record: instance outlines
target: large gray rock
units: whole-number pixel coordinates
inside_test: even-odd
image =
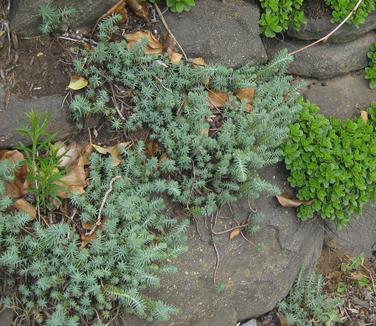
[[[376,41],[376,32],[372,31],[361,37],[351,42],[342,44],[322,43],[312,47],[295,55],[295,61],[289,65],[289,72],[296,75],[321,79],[331,78],[364,68],[368,63],[367,53],[371,44]],[[291,52],[311,43],[308,41],[303,41],[288,39],[282,40],[265,40],[268,56],[271,57],[282,48],[286,48]]]
[[[209,63],[217,63],[238,66],[252,61],[256,63],[264,62],[268,59],[261,40],[259,36],[259,30],[258,21],[260,13],[259,8],[254,1],[234,0],[223,2],[222,3],[218,0],[198,0],[194,8],[190,12],[180,14],[166,13],[165,18],[169,26],[189,57],[202,57]]]
[[[320,108],[321,112],[329,116],[335,116],[342,119],[348,119],[354,116],[359,115],[359,111],[369,106],[372,101],[376,101],[376,91],[369,88],[368,83],[364,78],[364,71],[358,71],[353,73],[327,80],[324,82],[313,80],[307,80],[307,86],[303,91],[304,96],[311,101],[317,104]]]
[[[235,326],[238,320],[245,320],[261,315],[273,309],[277,302],[287,295],[299,270],[303,266],[307,268],[313,267],[320,254],[323,241],[323,230],[318,221],[300,222],[296,219],[295,210],[283,208],[277,203],[274,197],[264,197],[257,201],[255,206],[266,216],[266,220],[257,236],[250,238],[255,243],[263,243],[264,249],[260,252],[256,250],[255,246],[247,242],[240,236],[232,241],[228,240],[228,233],[215,239],[218,246],[220,258],[220,264],[218,269],[217,280],[225,285],[224,293],[216,294],[212,280],[212,275],[215,262],[215,254],[210,242],[203,220],[198,221],[198,225],[202,238],[198,234],[194,225],[189,228],[189,252],[173,262],[178,267],[178,272],[163,279],[159,290],[153,291],[151,295],[177,307],[181,312],[164,325],[175,326],[186,326],[190,325],[201,326]],[[250,209],[245,199],[233,205],[233,215],[228,208],[223,209],[216,227],[217,231],[234,226],[230,217],[235,217],[240,221],[250,214]],[[282,188],[286,188],[284,169],[277,166],[266,170],[264,175]],[[132,318],[126,323],[130,326],[148,325],[145,321]]]
[[[5,309],[4,311],[0,312],[0,326],[10,326],[12,325],[12,321],[14,316],[14,313],[9,309]]]
[[[11,28],[19,34],[25,36],[27,36],[39,34],[38,28],[41,23],[41,20],[38,13],[38,9],[42,4],[51,3],[49,0],[11,0],[10,22]],[[72,0],[56,0],[52,3],[58,7],[72,7],[76,9],[77,13],[71,21],[74,28],[87,27],[91,27],[101,15],[102,15],[112,6],[118,1],[114,0],[103,0],[99,1],[95,0],[86,0],[82,1]]]
[[[69,112],[66,106],[62,107],[63,100],[63,96],[57,95],[41,97],[40,98],[22,99],[13,94],[10,99],[9,104],[6,108],[4,102],[5,93],[0,86],[0,148],[10,148],[15,146],[21,140],[28,144],[28,140],[22,138],[14,131],[25,122],[26,118],[25,113],[32,111],[47,112],[50,114],[50,118],[49,131],[57,133],[59,139],[67,137],[69,135],[75,130],[74,125],[69,122]]]
[[[330,13],[326,13],[317,17],[307,17],[307,24],[302,27],[301,30],[297,31],[290,29],[286,32],[288,36],[302,40],[317,40],[325,36],[331,32],[338,24],[331,23],[331,17]],[[348,24],[343,25],[338,31],[331,36],[328,40],[329,43],[342,43],[352,41],[367,33],[368,32],[376,29],[376,12],[372,12],[367,18],[364,24],[363,24],[358,27]]]
[[[370,256],[376,252],[376,203],[370,203],[365,206],[363,213],[360,217],[354,218],[351,220],[346,228],[339,229],[334,226],[336,225],[328,224],[326,227],[325,237],[327,243],[329,243],[336,248],[340,249],[350,255],[358,255],[363,252],[365,255]]]

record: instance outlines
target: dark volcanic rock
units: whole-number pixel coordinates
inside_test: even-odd
[[[21,139],[15,132],[16,128],[20,127],[25,121],[26,117],[25,113],[32,111],[47,112],[50,114],[50,118],[49,131],[57,133],[58,138],[64,138],[71,134],[74,130],[74,125],[69,122],[69,115],[67,107],[62,108],[63,96],[58,95],[48,96],[38,98],[22,99],[12,94],[8,107],[5,107],[4,102],[4,91],[0,86],[0,148],[13,147],[21,140],[27,144],[28,140]]]
[[[10,19],[10,23],[12,30],[23,36],[27,36],[39,34],[38,28],[41,23],[41,19],[38,13],[39,7],[43,4],[51,2],[47,0],[12,0],[11,4]],[[76,9],[78,13],[71,19],[73,28],[88,27],[94,24],[98,18],[102,15],[112,6],[118,1],[114,0],[103,0],[99,1],[93,0],[78,1],[74,0],[56,0],[52,3],[58,7],[72,7]]]
[[[202,0],[197,2],[195,7],[190,12],[180,14],[166,13],[165,18],[169,26],[189,57],[203,57],[209,63],[219,63],[234,66],[238,66],[252,61],[255,63],[263,63],[268,59],[263,45],[259,35],[259,30],[258,21],[260,13],[259,8],[254,1],[235,0],[227,1],[222,3],[217,0]]]
[[[289,72],[301,76],[322,79],[332,78],[346,73],[364,68],[368,63],[367,53],[371,44],[376,41],[376,32],[370,32],[365,35],[351,42],[340,44],[327,43],[325,44],[319,44],[297,54],[294,62],[290,64]],[[310,42],[290,39],[284,41],[274,40],[266,40],[266,44],[268,56],[272,57],[275,53],[283,48],[287,48],[291,52],[310,44]]]
[[[296,219],[295,210],[283,208],[271,197],[265,197],[257,201],[256,205],[260,212],[265,214],[266,220],[258,235],[250,238],[255,244],[262,243],[265,248],[261,251],[256,250],[255,246],[247,242],[240,236],[232,241],[228,240],[228,234],[216,237],[220,258],[220,264],[217,276],[217,282],[222,282],[225,286],[224,293],[216,293],[212,280],[212,275],[215,262],[215,254],[210,242],[207,231],[202,220],[198,221],[198,225],[202,238],[198,234],[194,225],[190,226],[188,243],[189,252],[178,259],[173,263],[178,267],[178,272],[163,279],[159,290],[152,291],[151,295],[177,307],[181,311],[166,324],[184,326],[192,325],[199,326],[225,326],[236,325],[237,321],[244,320],[261,315],[273,309],[277,302],[286,296],[299,270],[303,266],[309,268],[314,266],[320,254],[323,241],[323,231],[318,221],[300,222]],[[245,199],[233,205],[233,213],[227,208],[223,209],[217,225],[217,231],[233,226],[231,217],[235,217],[240,221],[250,214],[250,209]],[[266,170],[264,175],[284,189],[285,174],[283,169],[277,166]],[[145,321],[134,318],[126,322],[132,326],[146,325]]]
[[[311,101],[317,104],[320,108],[321,112],[329,116],[335,116],[342,119],[348,119],[353,117],[359,115],[359,111],[369,106],[372,101],[376,101],[376,91],[369,88],[368,83],[364,78],[364,70],[356,72],[322,82],[315,80],[311,80],[307,81],[307,87],[303,92],[304,96]]]
[[[308,17],[306,25],[302,27],[300,31],[296,31],[290,28],[287,32],[288,36],[302,40],[317,40],[323,37],[331,32],[338,24],[334,24],[330,22],[331,16],[328,12],[318,17]],[[343,43],[355,40],[368,32],[376,29],[376,12],[373,12],[367,17],[366,22],[358,27],[348,24],[343,25],[338,31],[331,36],[328,40],[329,43]]]
[[[327,225],[325,236],[327,242],[329,242],[337,248],[341,249],[348,254],[353,255],[359,255],[361,252],[368,256],[372,256],[376,251],[376,203],[370,203],[365,206],[363,213],[360,217],[353,217],[346,228],[339,229],[331,224]]]

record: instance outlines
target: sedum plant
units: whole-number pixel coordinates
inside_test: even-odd
[[[376,88],[376,42],[372,44],[368,53],[369,63],[368,67],[365,68],[365,78],[369,83],[369,87],[372,89]]]
[[[351,12],[354,8],[358,1],[359,0],[351,0],[347,1],[339,0],[325,0],[325,3],[331,8],[332,12],[332,23],[339,23],[345,19]],[[375,0],[363,0],[356,11],[347,22],[354,25],[357,27],[360,25],[364,24],[365,20],[369,14],[375,10]]]
[[[297,197],[301,200],[313,200],[312,205],[298,207],[298,217],[304,221],[318,215],[324,219],[332,220],[341,226],[346,225],[353,215],[361,213],[363,206],[370,200],[376,200],[376,101],[372,104],[368,111],[369,122],[365,123],[361,118],[349,120],[340,120],[336,118],[328,118],[318,112],[318,107],[310,102],[302,102],[303,108],[300,114],[300,121],[290,125],[289,138],[284,148],[285,165],[291,174],[288,179],[290,184],[297,189]]]
[[[279,33],[285,31],[290,27],[296,30],[298,30],[306,23],[306,19],[304,13],[301,9],[302,3],[303,5],[303,0],[260,0],[262,12],[259,22],[261,33],[270,38],[275,37]]]
[[[43,34],[47,34],[52,33],[59,29],[60,26],[63,21],[73,16],[77,11],[73,8],[68,7],[60,8],[56,7],[48,3],[42,4],[39,8],[39,14],[42,19],[42,23],[39,28]]]
[[[171,12],[177,13],[181,13],[185,11],[190,11],[195,5],[195,0],[167,0],[165,1],[168,8]],[[148,0],[149,2],[154,3],[159,2],[159,0]]]
[[[84,195],[72,195],[71,202],[78,213],[62,218],[60,222],[46,226],[37,220],[33,220],[26,214],[10,210],[12,201],[5,196],[5,183],[12,179],[12,167],[8,161],[0,161],[0,285],[2,296],[8,294],[3,301],[6,306],[17,311],[18,318],[26,322],[37,321],[42,325],[53,326],[104,325],[119,311],[126,314],[132,313],[149,320],[165,320],[175,310],[160,301],[154,301],[141,294],[144,289],[159,287],[159,274],[174,271],[173,267],[164,263],[186,250],[181,244],[185,239],[186,222],[180,222],[165,215],[163,201],[158,195],[159,189],[155,184],[147,183],[146,176],[149,170],[149,166],[138,164],[143,154],[143,148],[137,152],[124,151],[122,164],[114,168],[112,159],[96,154],[92,154],[90,164],[90,183]],[[98,212],[104,216],[94,232],[90,233],[98,219]],[[107,193],[111,186],[112,191]]]
[[[338,308],[343,305],[343,300],[337,297],[333,298],[328,297],[324,292],[323,287],[323,276],[312,273],[307,277],[303,276],[305,271],[301,270],[288,296],[277,305],[277,310],[285,316],[287,324],[293,326],[304,326],[308,325],[314,321],[313,323],[328,326],[333,326],[341,322],[341,320]]]
[[[285,75],[286,68],[293,58],[283,51],[267,65],[259,67],[248,65],[235,69],[222,66],[195,67],[187,61],[174,65],[170,64],[167,56],[158,57],[144,54],[145,41],[141,42],[129,50],[125,41],[117,42],[109,42],[109,34],[116,28],[115,23],[117,17],[113,16],[99,26],[99,43],[93,52],[83,50],[80,56],[74,63],[76,73],[83,75],[90,83],[84,94],[75,95],[71,108],[74,119],[79,122],[88,115],[99,114],[105,116],[115,129],[133,133],[143,129],[149,130],[149,140],[159,145],[153,154],[154,166],[153,178],[170,183],[169,193],[174,201],[188,207],[194,216],[199,216],[214,213],[221,204],[233,201],[243,196],[257,197],[262,193],[278,193],[277,189],[260,177],[258,172],[262,167],[274,164],[281,159],[280,146],[287,138],[289,124],[296,119],[301,106],[297,101],[299,85],[291,85],[292,78]],[[207,97],[211,91],[219,91],[233,94],[236,90],[245,88],[255,90],[252,112],[248,112],[246,101],[239,101],[235,96],[231,96],[222,108],[211,107]],[[132,93],[129,103],[131,107],[125,119],[121,120],[111,100],[111,95],[107,87],[109,82]]]

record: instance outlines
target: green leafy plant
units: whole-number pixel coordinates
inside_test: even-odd
[[[292,175],[288,178],[290,184],[298,190],[297,197],[301,200],[313,200],[312,205],[298,207],[298,217],[303,220],[312,218],[317,214],[322,218],[334,221],[341,226],[346,225],[352,215],[361,213],[363,205],[371,199],[376,199],[376,142],[375,121],[376,103],[372,104],[368,111],[369,122],[365,123],[361,118],[349,120],[341,120],[334,118],[328,118],[318,112],[318,107],[311,102],[302,102],[303,108],[300,114],[300,121],[290,126],[289,139],[284,148],[285,165]]]
[[[347,262],[341,264],[341,272],[344,273],[351,282],[356,284],[361,287],[369,287],[371,283],[367,276],[364,275],[360,270],[363,265],[364,267],[364,263],[366,258],[364,254],[362,253],[357,256],[352,258]]]
[[[29,147],[21,144],[18,148],[25,157],[24,163],[27,167],[28,171],[27,180],[31,186],[28,192],[34,195],[36,200],[36,205],[38,213],[46,214],[53,202],[59,202],[58,193],[64,190],[64,186],[60,180],[63,177],[61,168],[59,168],[59,162],[64,155],[58,153],[58,148],[52,144],[55,142],[56,135],[48,132],[48,128],[49,118],[48,114],[32,112],[27,114],[28,124],[16,130],[22,136],[23,136],[31,142],[31,146]]]
[[[181,245],[185,240],[186,221],[177,222],[164,214],[164,201],[158,196],[159,190],[156,184],[149,183],[146,176],[150,169],[147,164],[139,164],[146,161],[143,148],[140,144],[134,151],[123,151],[122,156],[122,163],[115,168],[112,158],[93,153],[90,160],[90,183],[84,195],[72,195],[71,204],[77,211],[53,224],[46,225],[36,219],[32,221],[27,214],[9,210],[13,201],[5,196],[5,182],[11,181],[13,168],[10,161],[0,161],[0,286],[4,305],[17,311],[19,319],[31,324],[34,319],[42,325],[53,326],[103,325],[119,312],[128,314],[132,313],[149,320],[165,320],[176,310],[160,301],[151,300],[140,293],[145,289],[159,287],[159,274],[173,272],[175,268],[165,263],[187,249]]]
[[[303,0],[284,0],[280,1],[276,0],[260,0],[262,12],[259,22],[260,28],[262,33],[267,37],[275,37],[277,33],[285,31],[290,27],[296,30],[298,30],[306,23],[306,19],[301,7],[303,3]]]
[[[166,4],[170,11],[177,13],[180,13],[186,11],[190,11],[195,5],[195,0],[166,0]],[[148,0],[149,2],[154,3],[159,2],[159,0]]]
[[[39,14],[42,19],[42,23],[39,29],[44,34],[48,34],[54,32],[59,29],[60,26],[63,21],[73,16],[76,12],[75,8],[66,7],[62,8],[58,8],[48,3],[39,6]]]
[[[369,87],[372,89],[376,88],[376,42],[372,44],[368,53],[369,63],[368,67],[365,68],[365,78],[369,83]]]
[[[343,300],[337,297],[333,298],[328,297],[324,292],[323,287],[323,276],[312,273],[307,277],[303,276],[305,271],[301,270],[288,296],[277,305],[277,310],[285,316],[288,325],[297,326],[305,326],[310,322],[321,323],[326,326],[333,326],[341,321],[338,308],[343,304]]]
[[[332,10],[332,23],[338,23],[344,20],[350,13],[354,8],[358,1],[356,0],[345,0],[347,1],[339,0],[325,0],[325,2]],[[368,14],[375,10],[375,0],[364,0],[360,5],[356,11],[347,22],[356,26],[364,24],[366,17],[367,19]]]
[[[291,77],[285,75],[286,68],[293,58],[283,51],[266,66],[256,67],[248,65],[235,69],[219,66],[196,67],[188,62],[182,62],[177,65],[170,64],[167,56],[158,57],[144,54],[145,40],[129,50],[125,41],[119,42],[109,42],[108,33],[116,29],[115,21],[117,17],[111,17],[99,26],[100,43],[91,54],[84,50],[74,64],[76,72],[88,80],[89,84],[84,93],[75,96],[71,109],[74,118],[79,124],[81,119],[94,114],[103,114],[116,130],[124,130],[129,134],[144,129],[149,131],[148,141],[157,144],[157,149],[152,154],[154,162],[153,178],[160,181],[162,187],[167,180],[171,183],[168,192],[174,201],[187,207],[194,216],[201,216],[214,213],[221,204],[233,201],[244,196],[256,198],[262,193],[277,193],[278,189],[260,178],[258,171],[261,167],[273,164],[281,159],[280,145],[286,140],[289,123],[295,120],[301,107],[297,100],[300,96],[298,92],[300,85],[291,85]],[[108,83],[130,91],[133,97],[129,99],[131,108],[122,120],[114,106]],[[247,100],[240,101],[233,94],[239,89],[247,89],[255,91],[252,113],[247,111]],[[210,104],[208,97],[215,91],[225,92],[229,94],[228,100],[221,109]]]

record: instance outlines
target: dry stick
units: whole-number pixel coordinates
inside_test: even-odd
[[[101,222],[102,217],[101,215],[108,196],[112,191],[113,189],[113,183],[117,180],[123,177],[121,176],[117,176],[113,178],[112,178],[109,185],[109,189],[106,192],[102,201],[98,214],[97,220],[94,226],[91,231],[86,233],[85,235],[88,236],[90,236],[96,231],[97,227],[101,225],[102,221]]]
[[[154,6],[158,14],[160,19],[161,19],[162,23],[166,29],[168,33],[172,36],[182,53],[186,61],[188,58],[184,50],[174,35],[171,31],[166,22],[161,11],[156,3],[154,3]]]
[[[326,42],[329,38],[332,35],[346,23],[346,21],[350,19],[352,15],[356,12],[363,0],[358,0],[358,1],[352,10],[346,18],[335,28],[328,34],[320,39],[308,45],[301,48],[290,53],[288,53],[292,56],[309,48],[321,42]]]

